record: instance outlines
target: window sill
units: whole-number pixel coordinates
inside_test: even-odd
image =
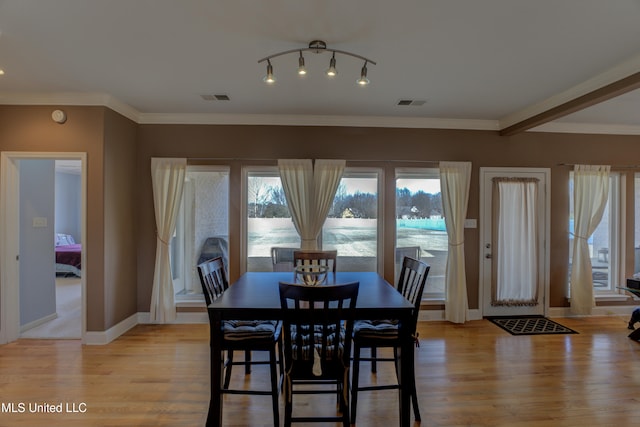
[[[204,297],[202,296],[198,298],[194,296],[193,297],[178,299],[175,300],[175,306],[178,308],[186,308],[197,307],[202,308],[205,304]]]
[[[632,298],[628,295],[615,293],[609,293],[605,294],[595,294],[594,297],[597,303],[598,302],[622,302],[630,300]]]
[[[443,298],[423,298],[421,301],[421,306],[437,306],[445,304],[445,299]]]

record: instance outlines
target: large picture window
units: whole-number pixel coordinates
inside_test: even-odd
[[[380,172],[375,170],[369,170],[354,168],[346,168],[337,190],[333,205],[323,226],[321,244],[323,250],[338,250],[338,258],[337,263],[339,271],[379,271],[378,253],[379,249],[380,215],[380,199],[379,194]]]
[[[620,284],[620,272],[623,271],[619,236],[622,234],[621,207],[622,181],[619,173],[611,172],[609,179],[609,193],[607,203],[601,220],[594,232],[588,239],[589,252],[592,266],[592,273],[594,292],[595,296],[617,293],[617,288]],[[573,172],[571,172],[569,187],[570,214],[569,221],[569,274],[571,271],[571,264],[573,259],[574,219],[574,187]]]
[[[228,264],[228,237],[229,171],[227,167],[213,166],[188,166],[186,171],[182,202],[170,248],[171,266],[174,282],[175,299],[179,302],[193,298],[202,298],[202,290],[197,271],[197,264],[217,256],[222,256]]]
[[[408,256],[420,259],[431,266],[424,293],[424,299],[445,299],[445,276],[448,245],[448,238],[443,213],[439,171],[435,169],[397,169],[396,174],[396,228],[395,273],[396,281],[404,256]]]
[[[284,259],[288,260],[292,248],[300,248],[300,238],[296,230],[289,211],[277,167],[269,167],[265,168],[245,168],[246,240],[246,271],[270,271],[277,269],[276,264],[282,264],[286,266],[287,262],[281,262],[277,259],[279,252],[286,252]],[[285,248],[277,252],[275,248]]]
[[[634,274],[636,273],[640,274],[640,173],[636,173],[634,179],[634,207],[635,205],[634,214],[635,212],[634,220],[635,227],[634,234]]]

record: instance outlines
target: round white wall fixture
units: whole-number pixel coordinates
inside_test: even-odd
[[[57,123],[62,124],[66,122],[67,117],[65,112],[61,110],[54,110],[52,113],[52,117],[53,121]]]

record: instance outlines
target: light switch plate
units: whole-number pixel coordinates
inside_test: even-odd
[[[34,217],[33,220],[33,226],[34,228],[39,227],[47,227],[47,218],[45,217]]]
[[[477,228],[477,219],[465,219],[464,226],[466,228]]]

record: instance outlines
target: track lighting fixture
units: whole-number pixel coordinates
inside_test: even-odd
[[[296,52],[299,53],[297,73],[302,76],[307,74],[303,52],[312,52],[318,54],[326,52],[331,52],[332,54],[326,74],[329,77],[335,77],[338,73],[336,67],[336,53],[364,60],[364,65],[361,70],[360,78],[356,80],[357,84],[361,86],[367,86],[370,82],[367,76],[367,65],[370,64],[376,65],[376,63],[370,59],[353,53],[335,49],[327,49],[326,42],[319,40],[314,40],[309,43],[308,47],[289,50],[277,53],[261,59],[257,63],[267,62],[267,73],[263,80],[269,84],[273,84],[276,80],[273,71],[273,67],[270,60],[276,57]]]

